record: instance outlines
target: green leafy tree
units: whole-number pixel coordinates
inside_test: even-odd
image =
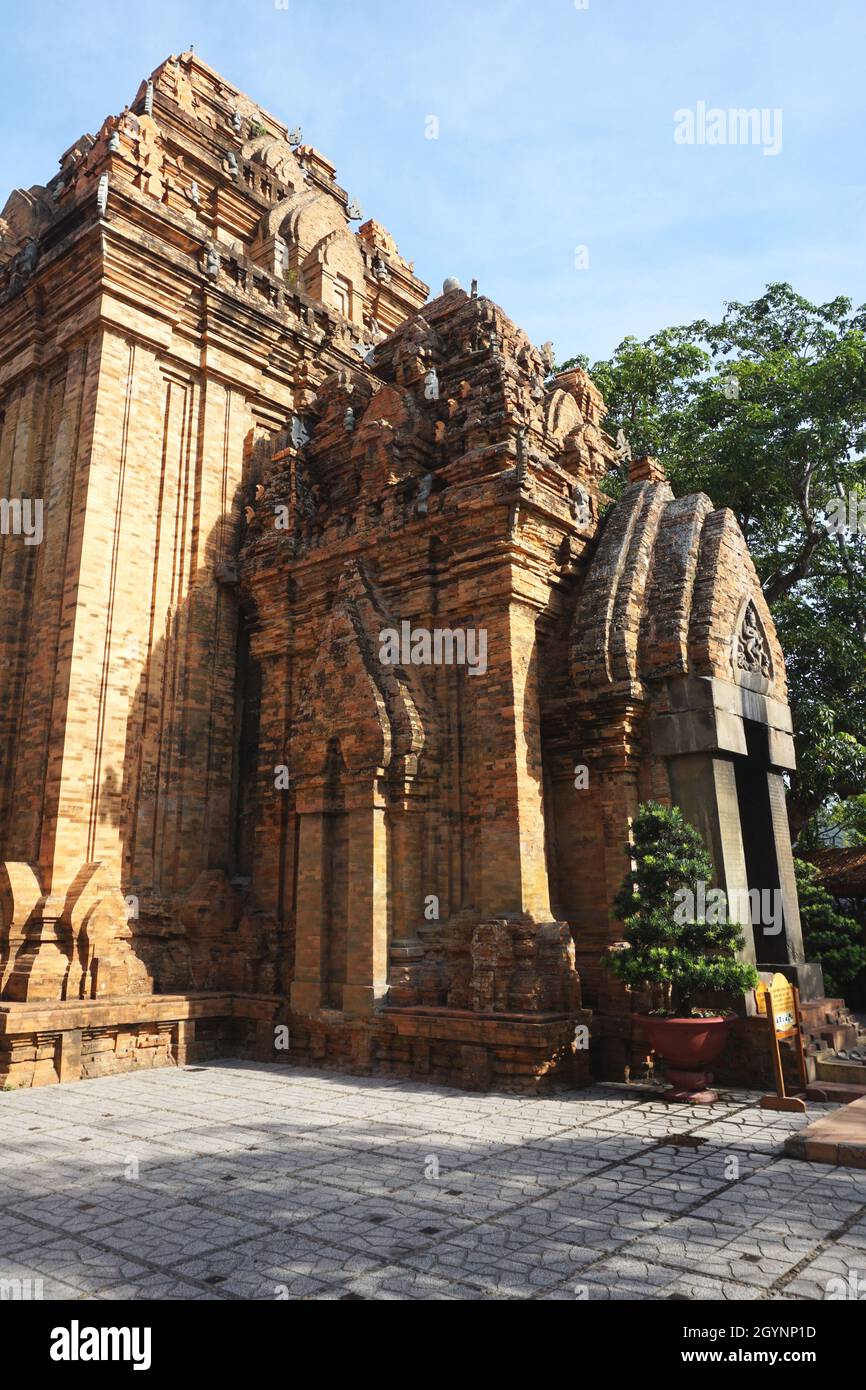
[[[802,853],[830,846],[853,848],[866,846],[866,793],[840,801],[836,800],[829,801],[808,823],[798,842],[798,848]]]
[[[635,458],[650,452],[662,461],[676,493],[705,491],[717,505],[732,508],[748,542],[786,654],[799,767],[788,806],[795,834],[832,797],[842,800],[866,792],[866,326],[866,306],[855,312],[846,297],[815,306],[781,282],[750,303],[729,303],[721,320],[665,329],[643,342],[627,337],[612,357],[588,368],[610,407],[606,426],[614,437],[622,429]],[[625,462],[607,489],[616,496],[628,477]],[[844,506],[847,528],[826,524]]]
[[[795,858],[795,868],[806,957],[821,964],[823,970],[826,994],[832,997],[844,997],[844,990],[866,966],[866,947],[863,943],[862,929],[856,919],[838,912],[835,900],[820,884],[818,870],[809,862]]]
[[[680,810],[649,801],[640,807],[633,825],[633,844],[627,847],[634,864],[614,902],[615,910],[624,927],[625,947],[611,955],[611,967],[620,980],[636,989],[650,987],[662,997],[665,1012],[687,1017],[696,997],[712,993],[741,993],[759,983],[755,967],[735,957],[744,942],[739,926],[727,920],[710,921],[711,913],[682,912],[686,893],[696,905],[701,884],[706,892],[712,881],[713,865],[698,831],[685,821]]]

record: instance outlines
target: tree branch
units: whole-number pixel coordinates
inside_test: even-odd
[[[796,560],[786,571],[777,571],[766,580],[763,586],[763,592],[768,604],[772,604],[775,600],[786,595],[793,587],[810,573],[813,554],[827,534],[822,530],[812,528],[809,532]]]

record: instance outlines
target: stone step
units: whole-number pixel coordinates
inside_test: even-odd
[[[829,1027],[825,1026],[820,1029],[819,1036],[836,1051],[852,1049],[859,1044],[858,1029],[854,1026],[835,1026]]]
[[[833,1113],[811,1123],[785,1140],[785,1150],[789,1155],[806,1161],[866,1168],[866,1096],[851,1102]]]
[[[824,1080],[812,1083],[806,1089],[806,1099],[818,1103],[826,1103],[837,1102],[841,1104],[847,1104],[855,1100],[866,1097],[866,1084],[853,1084],[842,1081]]]
[[[816,1000],[807,1001],[801,1000],[800,1005],[801,1020],[806,1028],[835,1019],[843,1011],[847,1012],[844,1000],[840,999],[823,998]]]
[[[832,1055],[828,1058],[814,1058],[814,1080],[819,1084],[824,1081],[858,1085],[862,1084],[866,1085],[866,1063],[842,1059]]]

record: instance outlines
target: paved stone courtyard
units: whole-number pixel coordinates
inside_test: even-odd
[[[275,1299],[279,1298],[824,1299],[834,1279],[866,1294],[866,1172],[797,1162],[782,1155],[783,1138],[806,1120],[759,1110],[753,1092],[727,1093],[715,1107],[671,1109],[621,1088],[601,1086],[544,1099],[462,1093],[413,1082],[226,1061],[202,1067],[160,1070],[0,1095],[0,1280],[40,1280],[43,1298]],[[809,1120],[834,1107],[814,1105]]]

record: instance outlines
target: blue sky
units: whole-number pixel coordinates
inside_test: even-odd
[[[866,87],[866,6],[862,0],[587,0],[461,0],[288,0],[287,9],[270,0],[41,0],[30,7],[4,0],[0,77],[0,206],[12,187],[48,181],[64,148],[132,99],[140,80],[167,56],[193,44],[203,59],[334,160],[340,181],[389,231],[435,292],[450,273],[498,301],[537,343],[552,338],[558,357],[609,355],[621,339],[720,312],[724,300],[754,298],[769,280],[788,280],[808,298],[866,300]],[[702,102],[713,108],[756,107],[782,111],[782,149],[773,157],[758,145],[677,145],[673,112]],[[588,247],[589,268],[575,268],[575,247]],[[424,138],[431,114],[439,121],[439,139]]]

